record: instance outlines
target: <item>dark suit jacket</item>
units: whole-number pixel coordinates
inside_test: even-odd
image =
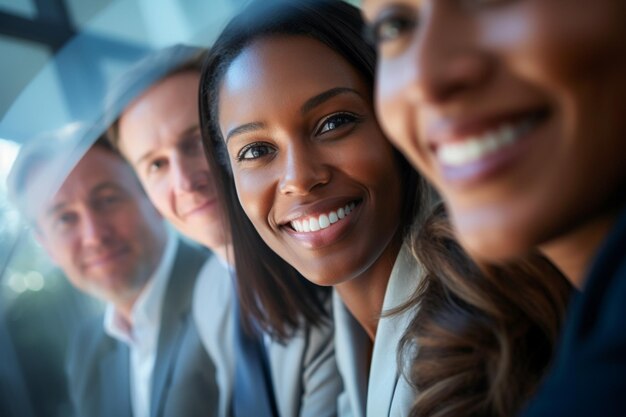
[[[198,272],[207,258],[206,252],[180,241],[164,298],[156,359],[152,380],[150,417],[208,417],[217,415],[218,391],[215,375],[215,366],[202,346],[190,313],[192,293]],[[104,330],[101,317],[91,320],[78,331],[68,357],[68,383],[76,417],[132,417],[129,376],[130,370],[130,351],[127,345],[107,335]]]
[[[585,288],[572,302],[554,367],[537,395],[523,415],[525,417],[553,416],[584,417],[598,416],[607,417],[626,417],[626,215],[625,211],[604,243],[595,260],[586,281]]]

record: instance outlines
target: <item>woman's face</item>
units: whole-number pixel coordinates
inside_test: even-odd
[[[251,43],[229,66],[219,91],[219,126],[225,139],[239,199],[244,210],[263,240],[280,256],[308,279],[320,285],[333,285],[356,277],[387,257],[396,257],[389,251],[390,243],[397,233],[401,209],[401,180],[392,147],[382,133],[375,119],[370,90],[358,72],[333,50],[313,39],[297,36],[274,36]]]
[[[468,0],[364,0],[364,12],[376,35],[379,53],[376,106],[384,129],[399,148],[436,186],[446,201],[464,244],[473,254],[492,259],[506,258],[574,231],[606,209],[620,195],[626,176],[623,160],[626,149],[626,3],[622,0],[500,0],[490,1]]]

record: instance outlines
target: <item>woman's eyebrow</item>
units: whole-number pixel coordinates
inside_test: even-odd
[[[228,144],[229,140],[234,136],[262,129],[265,128],[265,124],[261,122],[250,122],[252,123],[247,123],[236,127],[228,131],[225,139],[225,143]]]
[[[355,94],[362,98],[362,95],[356,90],[351,88],[345,87],[335,87],[319,94],[307,100],[302,106],[300,111],[303,115],[320,105],[334,97],[338,95],[345,94]]]
[[[303,115],[320,105],[336,96],[344,94],[354,94],[360,97],[363,97],[358,91],[352,88],[344,87],[335,87],[314,96],[307,100],[301,107],[300,111]],[[234,136],[259,130],[263,129],[267,126],[261,122],[253,122],[249,123],[246,123],[229,130],[225,137],[225,143],[228,144],[229,140]]]

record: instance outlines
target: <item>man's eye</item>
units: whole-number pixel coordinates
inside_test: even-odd
[[[105,196],[100,200],[101,204],[106,205],[110,205],[115,204],[121,201],[123,199],[119,196],[115,195],[111,195],[109,196]]]
[[[254,143],[249,145],[248,145],[241,150],[237,157],[237,161],[253,160],[261,158],[267,155],[273,154],[275,151],[272,147],[266,144],[260,143]]]
[[[115,207],[125,199],[122,195],[113,194],[109,195],[101,196],[92,201],[92,207],[96,210],[101,211],[105,211],[111,209]]]
[[[158,172],[166,166],[167,162],[165,159],[158,159],[151,162],[148,167],[149,172]]]
[[[202,156],[202,142],[200,134],[189,138],[184,141],[181,145],[182,150],[185,155],[196,156],[199,152]]]
[[[59,228],[66,228],[70,226],[75,223],[76,223],[77,219],[77,215],[74,213],[69,212],[67,213],[62,213],[58,216],[56,218],[54,222],[55,226]]]
[[[317,129],[316,134],[319,135],[329,132],[342,127],[346,125],[352,124],[359,121],[359,117],[353,114],[349,113],[338,113],[330,116],[323,120],[320,127]]]

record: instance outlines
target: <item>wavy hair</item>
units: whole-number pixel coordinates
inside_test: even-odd
[[[410,414],[411,417],[507,417],[515,415],[536,389],[549,365],[560,333],[571,288],[564,276],[544,257],[534,252],[521,259],[501,265],[491,265],[472,262],[456,240],[443,206],[439,205],[416,233],[412,248],[424,269],[424,276],[414,296],[407,305],[419,307],[402,340],[400,349],[407,377],[418,392]]]

